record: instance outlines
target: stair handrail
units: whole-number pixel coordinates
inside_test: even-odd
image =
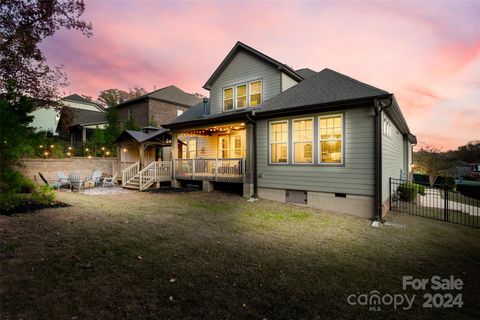
[[[135,163],[122,170],[122,186],[124,186],[137,175],[139,171],[140,163],[138,162]]]
[[[141,191],[148,187],[149,185],[152,181],[156,181],[156,176],[157,172],[156,167],[157,163],[158,162],[154,161],[148,165],[140,171],[138,172],[139,182],[139,190]],[[153,174],[150,173],[153,171]]]

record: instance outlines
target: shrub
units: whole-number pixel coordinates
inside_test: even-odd
[[[409,202],[415,200],[421,186],[423,189],[423,194],[425,193],[425,189],[424,187],[417,184],[407,183],[402,183],[398,188],[398,190],[399,196],[401,200]]]
[[[423,196],[425,195],[425,186],[417,184],[414,185],[418,186],[418,193]]]
[[[456,190],[462,194],[463,195],[467,197],[478,199],[480,200],[480,184],[472,184],[472,182],[471,182],[467,184],[461,183],[456,186]]]
[[[38,202],[43,204],[48,205],[52,204],[55,199],[55,195],[54,188],[47,185],[43,185],[43,186],[36,189],[32,194],[32,200],[34,200]]]

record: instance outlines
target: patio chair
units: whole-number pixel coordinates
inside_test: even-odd
[[[112,177],[107,177],[103,179],[103,187],[114,187],[116,182],[117,174],[117,173]]]
[[[40,172],[39,171],[39,176],[41,179],[45,184],[46,185],[52,187],[56,189],[59,189],[60,187],[60,183],[58,182],[56,182],[52,184],[50,184],[43,174]]]
[[[80,179],[80,175],[77,173],[73,173],[69,175],[68,180],[70,183],[70,188],[72,192],[75,188],[76,189],[80,191],[83,187],[83,190],[85,187],[84,182],[85,181]]]
[[[65,172],[57,172],[58,182],[58,188],[65,187],[69,188],[71,187],[69,179],[68,180],[64,173]]]
[[[101,180],[102,172],[101,170],[94,170],[91,177],[87,180],[93,181],[95,185],[96,186],[101,184]]]

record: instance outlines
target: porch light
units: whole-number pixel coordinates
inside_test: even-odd
[[[245,123],[241,123],[241,126],[245,126]]]
[[[124,147],[123,152],[127,152],[127,149],[125,148]]]

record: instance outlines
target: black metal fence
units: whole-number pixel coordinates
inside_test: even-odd
[[[390,178],[390,206],[391,210],[408,213],[414,215],[468,226],[476,228],[480,228],[480,200],[466,196],[452,189],[446,185],[437,185],[431,186],[425,183]]]

